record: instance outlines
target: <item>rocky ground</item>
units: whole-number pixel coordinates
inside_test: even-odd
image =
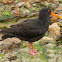
[[[51,4],[53,3],[51,2],[44,1],[38,0],[34,0],[24,1],[20,0],[22,1],[18,0],[20,1],[16,0],[18,1],[14,0],[16,1],[10,0],[12,1],[8,0],[9,1],[3,0],[4,1],[1,0],[0,5],[0,22],[7,21],[9,19],[16,17],[15,18],[17,17],[16,21],[18,21],[19,17],[21,18],[24,17],[30,17],[36,15],[38,15],[38,11],[43,7],[49,7],[53,9],[53,10],[58,7],[59,3],[59,2]],[[36,3],[35,4],[35,2],[36,2]],[[10,21],[11,20],[9,20],[9,21]]]
[[[56,43],[55,42],[50,40],[51,41],[47,44],[44,44],[40,39],[39,41],[34,43],[35,50],[36,48],[40,54],[35,56],[30,55],[29,52],[28,47],[28,43],[27,42],[23,42],[21,46],[20,47],[20,48],[13,49],[13,51],[8,53],[5,53],[4,55],[4,50],[1,54],[0,52],[0,62],[35,62],[33,61],[40,62],[53,62],[51,61],[56,62],[61,62],[62,60],[62,46],[58,46],[60,47],[56,46]]]
[[[48,32],[45,34],[45,36],[37,42],[34,42],[34,48],[37,49],[40,54],[39,55],[33,56],[29,54],[29,50],[28,50],[28,42],[25,41],[21,41],[20,39],[16,38],[17,37],[9,38],[2,41],[1,39],[2,34],[0,34],[0,62],[62,62],[62,45],[61,45],[62,40],[59,41],[60,43],[59,46],[56,45],[57,43],[56,43],[56,38],[57,36],[60,36],[60,31],[62,29],[61,26],[62,26],[62,20],[58,19],[56,17],[51,17],[52,24],[49,26]],[[18,15],[16,13],[14,14],[14,11],[19,11],[20,10],[22,11],[21,13],[23,14],[21,14],[21,17],[30,17],[34,15],[38,15],[38,12],[40,10],[40,8],[37,8],[40,7],[38,3],[34,3],[33,6],[31,7],[31,3],[29,4],[29,3],[26,3],[27,7],[22,5],[24,5],[24,2],[19,2],[15,4],[16,7],[14,7],[14,4],[13,5],[7,5],[5,4],[5,6],[4,5],[0,6],[0,10],[2,9],[2,11],[0,11],[0,14],[3,14],[8,16],[9,15],[12,16],[12,14],[10,14],[12,12],[15,17],[16,15],[19,16],[20,14],[19,12]],[[52,4],[52,3],[49,3],[46,1],[44,2],[45,4],[41,3],[43,6],[50,6],[51,5],[51,7],[54,12],[60,15],[60,16],[62,16],[62,4],[61,3],[59,5],[55,3]],[[10,13],[7,10],[6,8],[8,8],[10,10],[11,8],[16,8],[15,9],[10,11]],[[5,23],[5,25],[2,26],[7,26],[7,23]],[[5,20],[5,15],[3,19],[4,19],[4,21],[7,21]],[[12,22],[13,24],[17,24],[15,22]],[[17,7],[17,6],[22,6],[22,7]],[[11,18],[10,20],[14,21]],[[18,20],[21,22],[21,19]],[[34,10],[39,9],[37,11]],[[4,8],[6,9],[3,11]],[[38,4],[38,7],[37,7],[37,4]],[[2,18],[0,18],[0,21]],[[56,21],[53,23],[53,21]],[[19,22],[17,21],[18,24]],[[2,13],[2,11],[4,12]],[[31,14],[30,16],[29,14]],[[9,23],[10,24],[9,27],[11,24]],[[45,5],[45,4],[47,4]],[[10,7],[10,6],[12,6]],[[2,7],[4,7],[2,8]],[[7,7],[5,8],[5,7]],[[24,7],[26,7],[24,8]],[[58,22],[58,21],[60,21]],[[2,23],[2,24],[4,24]],[[40,0],[39,0],[40,1]],[[12,4],[12,3],[11,3]],[[1,4],[0,5],[1,5]],[[28,4],[28,5],[27,4]],[[58,5],[58,6],[57,6]],[[29,7],[30,7],[30,8]],[[30,8],[31,8],[31,9]],[[5,10],[6,10],[6,11]],[[55,11],[54,10],[55,10]],[[7,18],[6,18],[7,19]],[[24,20],[24,19],[23,19]],[[1,25],[1,24],[0,25]],[[6,28],[6,27],[5,28]]]

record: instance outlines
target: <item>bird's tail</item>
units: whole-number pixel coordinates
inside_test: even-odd
[[[11,38],[15,36],[14,35],[7,32],[6,33],[7,29],[0,29],[0,34],[1,40],[3,40],[7,38]]]

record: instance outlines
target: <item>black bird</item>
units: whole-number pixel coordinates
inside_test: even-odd
[[[1,33],[5,33],[7,34],[3,36],[2,39],[8,38],[9,37],[13,37],[14,36],[22,40],[24,40],[29,42],[29,50],[31,55],[35,55],[39,53],[34,49],[33,45],[33,41],[34,42],[42,38],[45,34],[48,29],[49,25],[51,21],[50,20],[50,15],[49,17],[50,14],[55,16],[61,19],[62,19],[60,16],[56,15],[52,12],[51,11],[48,7],[44,7],[46,8],[42,8],[39,12],[39,17],[35,19],[28,19],[18,24],[14,25],[13,24],[10,28],[6,29],[2,29]],[[32,49],[31,51],[31,47],[32,45]]]

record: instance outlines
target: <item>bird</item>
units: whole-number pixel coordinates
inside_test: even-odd
[[[39,16],[37,18],[31,19],[27,19],[22,22],[15,25],[11,25],[10,28],[5,29],[1,29],[0,33],[3,33],[4,35],[2,38],[3,40],[7,38],[16,37],[20,39],[21,40],[28,41],[29,43],[28,44],[29,48],[29,52],[31,55],[35,55],[40,54],[36,51],[38,50],[35,50],[33,46],[33,42],[37,41],[43,37],[44,37],[45,34],[48,30],[48,28],[51,22],[50,19],[50,15],[56,16],[58,18],[62,19],[62,17],[60,17],[60,16],[53,13],[50,8],[46,7],[44,8],[42,8],[39,12]],[[7,34],[4,34],[5,33]],[[31,50],[31,48],[32,48],[32,49]]]

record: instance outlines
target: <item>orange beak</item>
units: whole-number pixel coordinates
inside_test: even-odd
[[[62,19],[62,17],[53,13],[52,11],[51,14],[52,15],[60,19]]]

